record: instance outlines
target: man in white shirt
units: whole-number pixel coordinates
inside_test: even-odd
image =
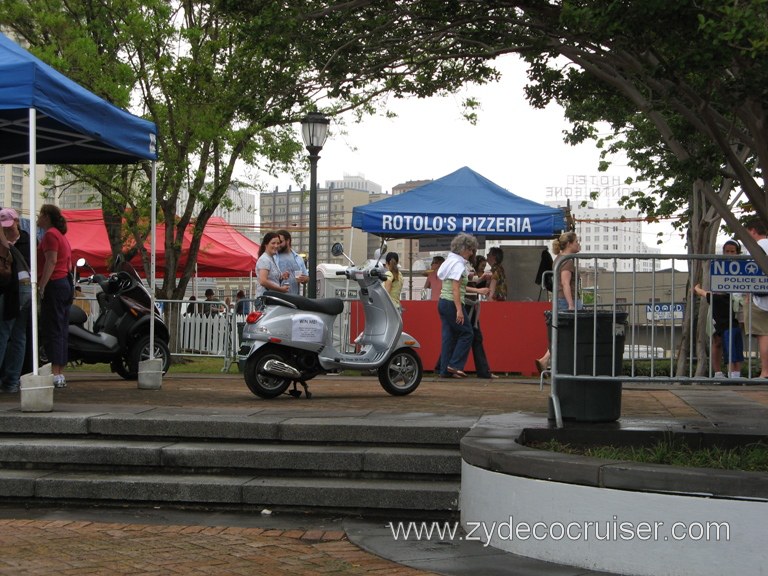
[[[750,295],[752,305],[751,316],[751,334],[756,337],[760,356],[761,368],[759,378],[768,378],[768,296],[753,295]],[[768,231],[765,224],[760,218],[755,216],[745,222],[745,227],[750,235],[767,254],[768,252]]]
[[[288,293],[299,295],[299,285],[307,283],[309,279],[308,271],[302,257],[292,249],[292,243],[291,234],[286,230],[278,230],[277,233],[280,239],[281,245],[277,257],[277,263],[281,271],[290,273],[288,280],[289,289]]]

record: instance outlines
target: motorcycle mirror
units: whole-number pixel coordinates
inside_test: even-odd
[[[86,266],[87,263],[85,259],[85,258],[82,257],[77,260],[76,264],[78,267],[82,267]]]
[[[331,249],[331,253],[334,257],[338,257],[344,255],[344,251],[343,246],[342,244],[337,242],[332,245]]]

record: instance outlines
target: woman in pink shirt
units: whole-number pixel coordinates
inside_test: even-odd
[[[51,364],[55,388],[62,388],[67,385],[62,371],[68,360],[68,320],[69,308],[74,298],[74,289],[72,280],[69,274],[72,270],[71,257],[71,247],[65,236],[67,229],[66,221],[58,207],[50,204],[46,204],[41,207],[37,222],[37,226],[43,229],[44,233],[37,250],[38,278],[38,287],[41,298],[41,317],[45,320],[44,345],[48,359]]]

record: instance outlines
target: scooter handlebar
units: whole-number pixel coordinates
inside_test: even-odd
[[[354,268],[349,268],[345,270],[341,270],[334,272],[338,276],[346,276],[349,278],[353,278],[356,273],[362,272],[366,273],[371,277],[375,278],[384,279],[385,277],[385,271],[382,269],[374,267],[366,270],[361,270]]]

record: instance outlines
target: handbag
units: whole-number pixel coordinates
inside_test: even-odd
[[[13,257],[10,250],[7,246],[0,244],[0,287],[5,287],[10,284],[13,272],[12,269],[13,261]]]

